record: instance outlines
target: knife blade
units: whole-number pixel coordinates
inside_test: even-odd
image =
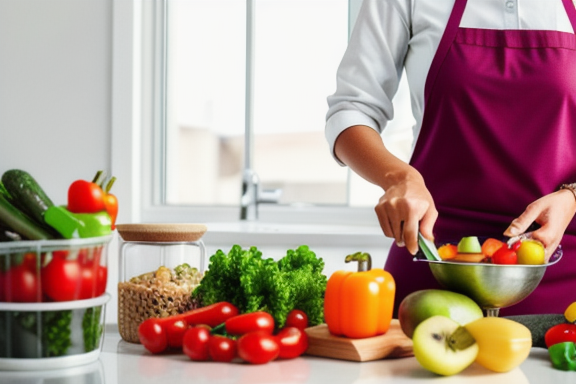
[[[427,259],[433,261],[440,261],[442,260],[434,243],[427,239],[419,232],[418,235],[418,240],[419,246],[426,258]]]

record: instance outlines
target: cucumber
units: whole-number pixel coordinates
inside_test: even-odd
[[[11,202],[19,209],[35,220],[42,226],[45,226],[44,217],[45,211],[54,204],[36,181],[28,172],[17,169],[13,169],[5,172],[2,176],[1,180],[6,190],[12,198]]]
[[[532,347],[547,348],[544,337],[546,332],[553,326],[562,323],[566,322],[565,318],[563,314],[536,314],[532,315],[523,315],[507,316],[506,318],[516,321],[526,326],[531,331],[532,337]]]
[[[23,237],[30,240],[37,240],[50,239],[55,238],[53,234],[41,226],[13,205],[0,193],[0,223],[9,228]]]

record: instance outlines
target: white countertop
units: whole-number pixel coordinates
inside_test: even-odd
[[[143,384],[150,383],[159,384],[200,383],[221,384],[244,383],[255,384],[314,383],[347,384],[392,383],[396,384],[436,382],[446,383],[535,384],[576,384],[576,372],[566,372],[552,369],[547,350],[534,348],[529,357],[521,366],[507,373],[494,373],[474,364],[458,375],[447,377],[440,377],[422,369],[413,357],[391,360],[383,360],[361,363],[306,356],[290,360],[277,361],[262,365],[253,365],[237,363],[192,362],[184,354],[155,355],[149,354],[142,345],[128,343],[122,340],[114,325],[107,325],[103,348],[98,361],[80,367],[39,372],[0,372],[0,384],[85,383],[94,384]]]

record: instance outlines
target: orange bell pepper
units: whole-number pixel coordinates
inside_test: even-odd
[[[393,276],[388,272],[381,269],[370,269],[371,263],[370,255],[366,253],[357,253],[346,257],[346,262],[355,261],[359,262],[358,272],[344,271],[335,271],[328,280],[325,293],[324,310],[325,321],[331,334],[353,338],[364,338],[385,334],[389,329],[392,317],[396,286]]]

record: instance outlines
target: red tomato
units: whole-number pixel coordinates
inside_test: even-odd
[[[107,267],[99,265],[92,266],[91,264],[80,268],[81,281],[80,284],[80,291],[78,297],[80,299],[86,299],[100,296],[105,292],[107,280]]]
[[[99,185],[95,183],[83,180],[75,180],[70,186],[68,190],[68,203],[67,208],[70,212],[77,213],[94,213],[106,210],[104,198],[105,193]]]
[[[264,331],[269,333],[273,332],[275,325],[273,317],[269,313],[261,311],[246,313],[232,317],[225,321],[226,333],[233,335],[242,335],[250,332],[259,331]]]
[[[517,264],[517,255],[515,251],[511,249],[506,246],[502,246],[493,254],[492,259],[493,264]]]
[[[276,336],[279,347],[279,358],[288,359],[297,357],[303,354],[308,347],[308,337],[306,332],[302,329],[296,327],[290,326],[282,329]]]
[[[550,328],[545,334],[545,343],[548,348],[553,345],[564,342],[572,342],[576,343],[576,324],[570,323],[560,323]]]
[[[209,340],[208,345],[209,355],[213,361],[222,362],[229,362],[233,360],[236,356],[236,341],[226,337],[218,335],[213,335]]]
[[[80,292],[81,272],[80,266],[76,260],[70,260],[66,259],[67,252],[54,251],[52,255],[52,260],[41,270],[42,289],[45,294],[51,299],[55,301],[68,301],[77,299]]]
[[[181,348],[183,343],[184,334],[185,334],[189,327],[188,323],[182,319],[174,322],[167,323],[165,326],[168,339],[168,346],[172,348]]]
[[[138,333],[140,342],[146,349],[152,353],[158,353],[163,352],[167,348],[168,344],[168,339],[167,334],[162,326],[159,321],[155,318],[150,318],[141,323],[138,329]]]
[[[2,290],[5,289],[4,298],[5,302],[41,302],[41,292],[37,274],[35,270],[28,267],[26,263],[22,261],[22,263],[9,269],[3,276],[3,285]]]
[[[191,360],[198,361],[205,361],[209,360],[209,352],[208,345],[211,337],[210,330],[207,328],[202,326],[190,327],[185,333],[183,340],[183,351]]]
[[[279,355],[280,348],[275,336],[272,335],[264,331],[257,331],[248,333],[240,337],[237,341],[238,356],[242,359],[253,364],[263,364],[276,359]]]
[[[285,325],[285,327],[295,327],[300,329],[304,329],[309,326],[308,325],[308,320],[307,316],[303,311],[296,309],[294,309],[288,314],[287,319]]]

